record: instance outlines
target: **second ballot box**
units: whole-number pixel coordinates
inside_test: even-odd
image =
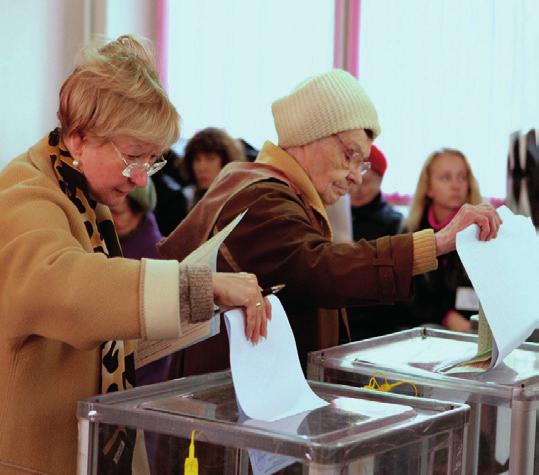
[[[447,375],[436,370],[440,363],[470,353],[477,345],[477,336],[421,327],[384,336],[351,343],[310,353],[308,359],[308,379],[359,387],[367,386],[374,381],[377,386],[402,394],[417,394],[421,398],[448,400],[467,404],[472,408],[465,450],[465,474],[485,474],[508,473],[515,475],[530,475],[539,473],[539,462],[536,432],[539,392],[539,344],[525,343],[511,353],[500,366],[480,374]]]

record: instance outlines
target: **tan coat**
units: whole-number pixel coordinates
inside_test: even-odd
[[[210,317],[212,306],[211,275],[208,267],[180,268],[177,262],[152,260],[137,261],[120,258],[107,259],[103,254],[94,254],[84,223],[77,209],[59,188],[47,154],[46,138],[5,167],[0,174],[0,363],[0,473],[35,473],[72,474],[76,473],[77,436],[76,403],[97,393],[100,367],[100,343],[111,339],[175,337],[180,335],[180,306],[183,318],[193,321]],[[190,302],[199,302],[197,313],[191,312]]]

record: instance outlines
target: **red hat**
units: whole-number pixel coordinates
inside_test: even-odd
[[[387,168],[387,162],[384,154],[374,145],[372,145],[370,155],[368,160],[371,164],[371,169],[382,177],[383,177],[385,172]]]

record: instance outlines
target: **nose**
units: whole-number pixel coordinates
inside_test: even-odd
[[[147,171],[142,171],[135,173],[130,177],[130,181],[138,187],[145,188],[148,183],[149,178],[146,172]]]
[[[363,180],[363,178],[361,174],[361,167],[359,166],[350,170],[346,178],[347,180],[353,184],[357,185],[361,185]]]
[[[451,187],[454,189],[460,189],[460,188],[462,185],[458,178],[453,178],[451,181]]]

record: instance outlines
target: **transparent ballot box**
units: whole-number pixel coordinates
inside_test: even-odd
[[[343,474],[461,474],[463,467],[463,445],[470,408],[465,405],[376,392],[318,382],[309,383],[314,392],[330,404],[323,407],[273,422],[250,420],[239,415],[230,373],[226,372],[190,377],[116,393],[99,396],[80,402],[78,408],[79,430],[79,474],[108,473],[102,455],[110,434],[119,428],[143,431],[152,474],[183,474],[191,435],[194,431],[194,445],[200,474],[248,474],[269,473],[310,475]]]
[[[417,328],[409,330],[310,353],[308,360],[308,375],[309,379],[360,387],[371,383],[388,384],[393,392],[417,395],[424,398],[446,400],[468,404],[471,408],[470,422],[465,447],[465,468],[467,474],[487,474],[506,473],[522,475],[539,473],[539,463],[535,461],[539,452],[536,447],[536,423],[539,389],[539,344],[525,343],[511,353],[500,366],[480,374],[449,375],[438,372],[435,368],[441,363],[469,353],[477,348],[477,336],[425,328]]]

